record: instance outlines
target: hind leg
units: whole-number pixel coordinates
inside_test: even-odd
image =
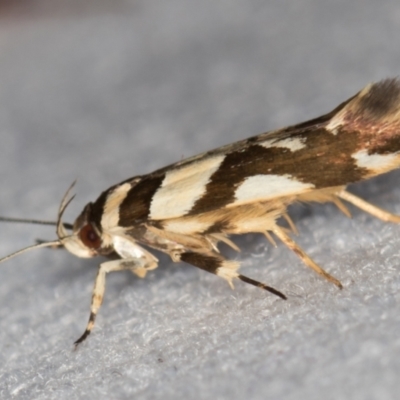
[[[381,220],[387,222],[400,223],[400,216],[397,215],[384,210],[350,193],[345,190],[343,190],[336,195],[346,201],[350,203],[364,211]]]

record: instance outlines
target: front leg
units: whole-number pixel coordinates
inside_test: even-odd
[[[110,272],[122,270],[130,270],[140,276],[140,272],[155,268],[157,264],[153,257],[151,258],[143,257],[141,258],[131,258],[108,261],[100,264],[96,278],[93,290],[91,304],[89,321],[85,330],[81,337],[74,343],[75,348],[89,336],[94,326],[97,313],[103,301],[105,289],[106,274]]]

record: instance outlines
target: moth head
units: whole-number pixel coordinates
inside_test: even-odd
[[[68,196],[74,184],[67,191],[62,200],[59,208],[56,226],[56,229],[60,244],[73,254],[79,257],[84,258],[94,257],[98,255],[108,255],[113,252],[113,247],[108,235],[103,234],[101,228],[95,220],[92,203],[88,203],[84,208],[80,215],[76,219],[73,225],[63,223],[62,218],[65,210],[75,196]]]
[[[0,221],[13,222],[20,222],[47,225],[56,225],[57,240],[45,242],[40,241],[35,245],[27,247],[0,259],[0,263],[34,248],[49,247],[65,247],[68,251],[77,256],[83,258],[88,258],[103,254],[105,255],[111,252],[110,246],[105,246],[103,243],[102,235],[99,229],[91,220],[91,209],[92,203],[87,204],[82,212],[75,221],[73,225],[61,222],[65,210],[75,196],[68,196],[75,183],[75,181],[66,192],[62,200],[59,208],[56,222],[26,219],[0,217]]]
[[[101,250],[102,246],[101,232],[99,230],[90,220],[90,215],[91,203],[89,203],[75,221],[72,227],[72,234],[67,232],[62,223],[60,222],[57,233],[61,243],[68,251],[77,256],[83,258],[89,258],[98,255]]]

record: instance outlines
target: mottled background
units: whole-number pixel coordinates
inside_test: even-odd
[[[0,1],[0,211],[1,215],[55,219],[58,203],[69,184],[77,178],[77,197],[66,213],[71,221],[85,204],[110,185],[134,175],[145,173],[180,159],[258,133],[311,118],[328,111],[369,82],[400,74],[400,3],[396,1],[345,1],[179,0],[38,0]],[[229,256],[243,261],[243,273],[268,283],[288,294],[287,303],[238,281],[233,292],[224,281],[185,264],[173,265],[167,257],[160,256],[160,267],[142,281],[125,271],[108,276],[106,297],[92,336],[74,353],[71,344],[82,333],[88,317],[90,297],[98,260],[80,260],[63,251],[38,250],[0,265],[0,397],[6,399],[253,399],[394,399],[398,393],[400,368],[399,261],[400,227],[382,223],[352,208],[354,219],[346,219],[333,205],[295,206],[290,210],[301,234],[297,241],[311,256],[345,284],[342,292],[310,272],[283,245],[274,250],[259,234],[236,238],[242,253],[226,252]],[[372,202],[400,213],[400,174],[395,172],[350,189]],[[54,239],[53,228],[4,224],[1,228],[0,252],[1,256],[32,243],[37,238]]]

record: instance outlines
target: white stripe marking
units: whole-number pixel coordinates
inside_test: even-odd
[[[341,112],[340,113],[334,116],[331,120],[326,126],[326,130],[336,136],[338,134],[339,130],[339,128],[343,126],[344,124],[343,116]],[[347,109],[346,107],[345,110]]]
[[[146,252],[145,250],[134,242],[134,240],[116,235],[113,238],[113,246],[115,251],[124,259],[135,259],[145,258]]]
[[[118,226],[119,218],[119,207],[122,202],[126,197],[131,187],[131,183],[125,183],[112,191],[108,196],[104,207],[103,214],[101,220],[101,225],[104,231],[106,232],[115,227]]]
[[[282,175],[272,175],[257,175],[246,178],[244,182],[236,189],[235,196],[236,200],[229,206],[256,201],[262,201],[289,195],[298,194],[308,190],[314,188],[314,184],[300,182],[288,174]]]
[[[368,154],[368,151],[364,149],[357,152],[351,156],[357,161],[357,167],[367,168],[369,170],[379,171],[383,170],[392,169],[394,164],[397,164],[397,160],[399,156],[397,153],[387,154]]]
[[[304,139],[300,138],[286,138],[288,139],[277,140],[277,141],[273,140],[269,140],[262,142],[258,143],[262,146],[266,148],[274,148],[272,147],[284,148],[288,149],[292,152],[305,148],[306,146],[304,142]]]
[[[203,196],[206,191],[206,186],[214,172],[217,171],[226,155],[219,155],[195,162],[192,164],[167,172],[161,186],[156,192],[152,200],[150,208],[150,218],[156,220],[181,217],[190,211],[197,200]]]
[[[187,219],[175,219],[168,221],[163,224],[163,229],[167,231],[176,233],[189,235],[198,233],[203,232],[209,228],[213,223],[209,221],[202,221],[196,218],[189,218]]]

